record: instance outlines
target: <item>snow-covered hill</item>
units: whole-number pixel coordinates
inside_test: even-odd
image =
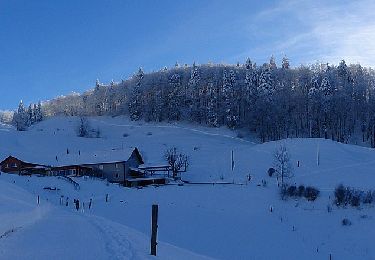
[[[331,213],[326,208],[333,203],[333,190],[340,183],[364,190],[375,188],[375,150],[321,139],[292,139],[261,144],[239,138],[229,130],[181,125],[132,122],[123,117],[98,117],[89,119],[92,127],[101,129],[102,138],[78,138],[76,134],[79,118],[54,118],[35,125],[26,132],[17,132],[12,128],[0,126],[0,159],[12,154],[32,160],[51,160],[68,149],[73,153],[80,151],[99,151],[137,146],[148,164],[162,163],[164,151],[173,145],[190,156],[190,170],[183,175],[183,179],[198,182],[235,181],[238,185],[196,185],[153,187],[141,189],[128,189],[114,185],[106,185],[105,181],[76,178],[82,187],[78,192],[62,180],[52,177],[24,177],[2,174],[0,178],[2,188],[0,194],[21,201],[23,206],[1,208],[1,214],[28,214],[35,216],[26,223],[15,224],[14,227],[27,226],[31,229],[22,228],[7,236],[0,250],[6,257],[10,257],[16,243],[26,244],[27,240],[40,236],[44,230],[63,225],[74,226],[84,222],[82,229],[92,233],[94,241],[93,252],[100,251],[102,258],[110,258],[110,252],[118,252],[116,245],[99,242],[118,235],[128,242],[137,231],[143,239],[135,251],[139,257],[147,255],[151,204],[156,203],[160,205],[159,235],[160,240],[199,254],[220,259],[328,259],[330,253],[334,259],[375,259],[375,253],[371,239],[375,225],[375,209],[370,206],[363,206],[359,209],[334,207]],[[308,202],[304,199],[281,201],[275,179],[268,178],[267,169],[273,164],[273,151],[283,142],[290,151],[294,168],[294,178],[289,182],[317,186],[321,192],[320,197],[314,202]],[[94,201],[93,210],[77,213],[72,208],[58,205],[61,195],[87,202],[91,197]],[[71,249],[73,253],[77,249],[76,244],[86,247],[88,242],[82,242],[73,230],[56,228],[67,241],[70,235],[79,240]],[[170,246],[160,246],[161,258],[173,258],[174,254]],[[42,206],[35,209],[36,194],[43,198]],[[116,234],[100,233],[97,229],[116,229]],[[351,220],[352,226],[342,226],[341,222],[345,217]],[[60,256],[64,255],[57,244],[50,247]],[[59,187],[59,191],[44,191],[45,186]],[[231,154],[234,150],[235,168],[231,171]],[[1,232],[5,232],[12,225],[3,223]],[[182,255],[194,258],[190,253],[175,249]],[[262,180],[267,180],[267,187],[258,186]],[[110,194],[110,203],[104,201],[105,194]],[[248,184],[245,177],[252,174],[252,179]],[[124,250],[121,254],[125,259],[128,250]],[[317,153],[319,149],[319,167],[317,163]],[[49,239],[53,242],[53,235],[48,233]],[[48,251],[48,246],[44,245],[44,250]]]

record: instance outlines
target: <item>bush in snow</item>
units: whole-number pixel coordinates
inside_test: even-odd
[[[361,203],[368,204],[369,204],[373,203],[375,196],[375,192],[373,191],[366,191],[366,192],[352,188],[343,186],[341,183],[335,190],[334,194],[335,196],[335,204],[338,206],[344,206],[349,205],[355,207],[359,207]]]
[[[267,172],[268,172],[268,176],[271,177],[274,175],[275,171],[275,169],[271,167],[272,168],[269,168]]]
[[[317,188],[308,186],[308,188],[307,186],[304,193],[304,197],[308,200],[311,201],[315,201],[318,196],[320,192]]]
[[[297,191],[297,187],[293,185],[291,187],[290,185],[287,189],[287,195],[291,197],[296,196],[297,196],[297,192],[295,191]]]
[[[352,223],[349,219],[345,218],[342,220],[342,225],[344,226],[348,226],[352,225]]]
[[[289,185],[283,184],[280,190],[280,194],[283,200],[287,197],[292,197],[296,198],[301,197],[305,197],[307,200],[312,201],[316,200],[320,192],[317,188],[310,186],[305,187],[304,185],[300,185],[297,189],[297,186],[293,185]]]
[[[350,205],[354,207],[358,207],[360,206],[361,196],[360,198],[360,193],[356,192],[352,193],[352,195],[350,201]]]
[[[373,203],[375,196],[375,192],[371,191],[367,191],[364,195],[363,199],[363,203],[365,204],[369,204]]]
[[[303,195],[305,192],[305,186],[304,185],[300,185],[298,188],[298,189],[297,193],[299,197],[303,196]]]
[[[341,184],[335,189],[335,194],[334,192],[335,197],[335,201],[336,205],[341,205],[345,204],[346,198],[346,191],[345,187]]]

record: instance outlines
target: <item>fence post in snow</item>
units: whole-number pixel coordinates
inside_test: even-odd
[[[40,202],[40,198],[38,194],[37,199],[37,203],[39,206]]]
[[[158,218],[158,205],[152,205],[152,226],[151,243],[151,255],[156,256],[157,240],[157,232],[158,224],[157,226]]]

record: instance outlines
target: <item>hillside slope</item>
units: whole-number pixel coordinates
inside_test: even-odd
[[[132,229],[104,218],[82,212],[75,212],[72,207],[59,207],[50,203],[47,198],[42,198],[38,206],[35,195],[27,191],[13,184],[0,179],[1,218],[0,231],[0,259],[7,259],[124,259],[153,259],[148,253],[149,241],[148,237]],[[159,258],[164,259],[209,259],[161,242],[159,246]],[[35,191],[39,190],[28,180],[28,188]],[[59,187],[69,190],[69,185],[60,182]]]
[[[238,138],[229,130],[170,124],[153,124],[141,122],[132,122],[124,118],[97,117],[89,119],[93,128],[100,127],[102,138],[78,138],[75,131],[78,124],[78,118],[54,118],[33,126],[28,132],[17,132],[10,128],[4,128],[0,133],[0,155],[18,154],[31,159],[50,157],[54,159],[56,155],[65,153],[67,148],[72,152],[85,151],[100,151],[132,146],[137,146],[145,158],[146,163],[162,163],[165,148],[175,146],[189,155],[191,163],[188,172],[183,175],[183,179],[200,182],[216,182],[222,179],[245,185],[196,185],[153,187],[141,189],[128,189],[114,185],[106,185],[105,181],[76,178],[82,189],[77,191],[57,178],[22,177],[2,174],[0,180],[18,185],[34,194],[39,194],[53,205],[59,207],[59,199],[62,195],[88,202],[91,197],[95,200],[93,209],[84,213],[95,218],[104,219],[116,225],[128,226],[148,236],[151,204],[158,203],[160,207],[160,220],[159,226],[160,240],[197,253],[219,259],[302,259],[327,259],[330,253],[334,259],[375,259],[375,253],[371,240],[375,214],[374,207],[370,206],[339,208],[333,205],[333,190],[340,183],[364,190],[373,189],[375,185],[375,176],[372,169],[375,164],[375,154],[373,149],[343,144],[321,139],[290,139],[260,144]],[[314,185],[322,191],[316,202],[309,202],[304,199],[290,199],[283,202],[279,197],[276,180],[267,176],[267,170],[273,163],[273,152],[283,142],[291,153],[294,173],[291,183]],[[52,185],[61,189],[56,192],[43,191],[43,187]],[[231,172],[230,155],[233,149],[236,167]],[[342,226],[341,222],[346,217],[352,222],[352,226]],[[105,194],[110,194],[110,203],[104,202]],[[248,183],[245,177],[252,174],[252,180]],[[268,182],[266,186],[259,185],[263,179]],[[317,165],[317,151],[319,151],[319,165]],[[332,207],[332,212],[327,211],[328,204]]]

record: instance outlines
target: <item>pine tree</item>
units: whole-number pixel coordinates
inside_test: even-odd
[[[229,75],[226,70],[224,70],[223,77],[223,86],[222,91],[224,106],[224,114],[225,118],[224,121],[226,125],[230,128],[234,128],[237,126],[238,122],[238,112],[236,108],[238,104],[236,104],[235,100],[234,91],[236,80],[235,72],[232,70],[230,70]]]
[[[270,69],[273,70],[277,69],[277,67],[275,59],[273,55],[272,55],[270,59],[269,66]]]
[[[200,72],[194,61],[191,71],[190,78],[188,84],[188,89],[185,102],[186,104],[189,108],[190,119],[193,121],[201,123],[200,122],[202,121],[201,110],[201,94],[199,89],[200,79]]]
[[[142,115],[142,97],[141,84],[144,77],[144,73],[141,67],[139,69],[136,75],[134,76],[135,80],[135,85],[130,96],[129,104],[128,107],[131,120],[136,121],[141,119]]]
[[[30,104],[27,110],[28,120],[28,126],[29,126],[35,123],[34,117],[35,119],[34,112],[32,104]]]
[[[37,122],[41,122],[43,120],[43,116],[42,107],[41,101],[39,101],[37,107],[34,106],[35,116],[35,121]]]
[[[13,120],[17,130],[20,131],[25,131],[29,125],[29,116],[23,104],[22,99],[19,104],[18,109],[13,118]]]
[[[181,113],[180,109],[181,109],[182,98],[181,79],[180,75],[178,74],[174,74],[169,79],[170,83],[170,87],[168,93],[167,101],[168,107],[168,120],[176,120],[176,121],[180,120]]]
[[[289,69],[290,67],[289,59],[288,58],[284,56],[282,60],[282,69]]]
[[[259,77],[259,83],[258,92],[265,100],[270,101],[275,90],[273,83],[273,81],[271,75],[271,70],[269,65],[268,64],[264,64],[262,68],[261,73]]]
[[[219,126],[218,121],[218,99],[217,92],[212,82],[210,82],[207,87],[208,102],[207,103],[207,113],[206,111],[207,117],[207,124],[210,126],[217,127]]]

